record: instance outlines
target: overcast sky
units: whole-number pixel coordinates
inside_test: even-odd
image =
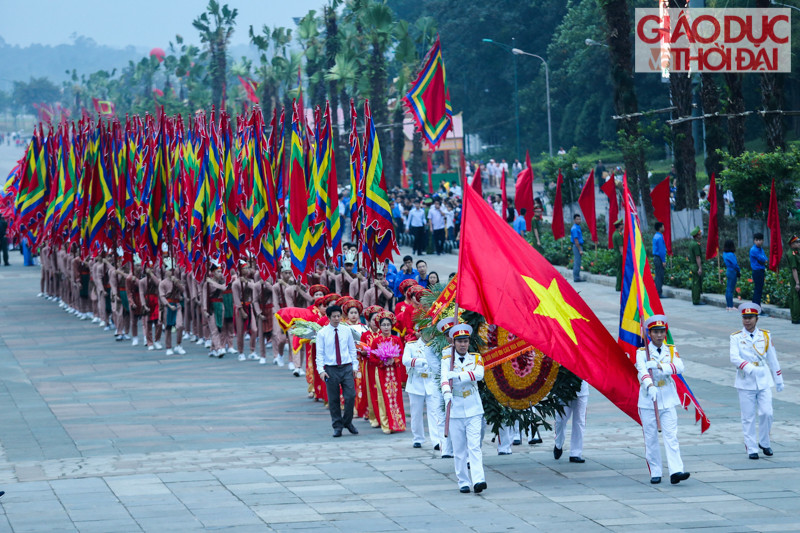
[[[178,33],[191,43],[199,43],[198,33],[191,25],[192,20],[205,9],[208,0],[0,0],[0,35],[8,44],[26,46],[35,43],[54,45],[71,42],[70,36],[74,33],[92,38],[99,44],[120,47],[131,45],[139,47],[166,47],[169,41]],[[244,44],[249,42],[248,29],[250,25],[259,30],[263,24],[293,27],[293,17],[302,17],[311,9],[321,10],[327,0],[220,0],[220,5],[225,3],[238,10],[236,30],[231,44]]]

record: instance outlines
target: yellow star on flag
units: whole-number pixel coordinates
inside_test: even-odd
[[[546,288],[535,280],[522,274],[522,278],[532,291],[539,302],[539,303],[532,313],[555,319],[574,344],[578,344],[574,330],[571,321],[575,319],[581,319],[587,321],[589,320],[584,317],[573,307],[565,301],[560,291],[559,287],[555,278],[551,281],[550,286]]]

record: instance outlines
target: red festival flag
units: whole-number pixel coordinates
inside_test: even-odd
[[[401,186],[403,189],[407,189],[409,187],[408,178],[407,166],[405,160],[406,159],[401,159],[402,166],[401,181]]]
[[[782,243],[777,200],[775,187],[774,177],[771,184],[771,189],[767,222],[768,228],[770,232],[770,243],[769,270],[777,271],[783,252],[783,247]]]
[[[594,170],[592,169],[587,180],[582,189],[578,202],[591,235],[592,242],[598,243],[595,205],[594,176]]]
[[[563,215],[562,199],[561,188],[562,190],[563,177],[561,172],[559,169],[555,198],[553,208],[553,215],[551,227],[553,235],[556,240],[563,238],[565,235],[565,231]]]
[[[527,231],[531,231],[534,214],[533,185],[533,168],[527,167],[518,174],[515,186],[515,196],[514,201],[516,210],[526,209],[525,217]]]
[[[717,204],[717,191],[715,175],[713,172],[710,179],[709,198],[710,205],[709,214],[709,220],[707,240],[706,251],[706,260],[709,260],[717,256],[719,251],[718,209]]]
[[[496,324],[530,343],[594,387],[634,420],[639,421],[637,405],[639,390],[636,371],[614,339],[585,302],[548,261],[507,225],[499,222],[490,215],[493,211],[474,191],[465,190],[461,237],[459,253],[457,300],[459,307],[482,314],[488,323]],[[494,245],[493,254],[486,254],[486,242]]]
[[[654,214],[655,218],[664,224],[664,237],[666,248],[668,255],[672,256],[671,227],[670,185],[669,182],[669,176],[654,187],[650,194],[653,206]]]
[[[502,208],[502,213],[501,217],[505,220],[508,215],[507,187],[506,186],[506,172],[503,168],[501,178],[501,186]]]
[[[244,90],[247,97],[252,103],[257,104],[259,103],[259,99],[256,93],[257,86],[257,82],[256,82],[249,78],[245,79],[239,75],[238,78]]]
[[[482,181],[480,169],[480,165],[477,165],[470,185],[481,197],[482,195]]]
[[[608,249],[613,249],[613,243],[614,223],[619,219],[619,211],[615,180],[613,174],[600,188],[605,193],[608,198],[609,204],[608,244]]]

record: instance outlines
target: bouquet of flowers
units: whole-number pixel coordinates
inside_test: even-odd
[[[379,359],[384,365],[389,366],[393,364],[395,359],[401,355],[399,346],[391,342],[385,342],[378,344],[377,348],[370,352],[379,358]]]
[[[301,319],[296,319],[293,323],[292,327],[288,330],[289,333],[298,338],[309,340],[315,343],[317,332],[323,327],[315,322],[308,321]]]

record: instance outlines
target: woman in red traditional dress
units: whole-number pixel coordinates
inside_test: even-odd
[[[351,330],[355,332],[355,340],[357,346],[368,329],[362,322],[361,313],[363,309],[363,305],[357,300],[351,298],[343,303],[342,307],[344,318],[344,322]],[[365,359],[359,356],[359,363],[355,378],[355,383],[356,397],[354,409],[355,410],[354,417],[359,418],[366,418],[368,414],[368,396],[365,379],[366,373]]]
[[[392,334],[392,329],[395,323],[395,318],[393,313],[385,311],[376,316],[381,333],[371,341],[369,360],[376,366],[375,377],[375,404],[382,430],[386,434],[403,431],[406,429],[401,380],[397,370],[401,363],[404,344],[401,338]],[[397,354],[393,357],[384,357],[393,350]]]
[[[308,397],[318,400],[317,395],[315,392],[315,379],[318,380],[318,376],[316,376],[316,362],[312,355],[315,354],[315,350],[309,350],[307,344],[306,349],[306,368],[305,375],[308,386]],[[308,292],[313,299],[312,307],[316,307],[318,300],[329,294],[330,290],[325,286],[321,284],[314,284],[309,287]]]
[[[381,335],[377,322],[377,315],[385,310],[377,305],[372,305],[364,309],[363,315],[366,321],[367,327],[367,331],[362,334],[361,341],[358,352],[359,354],[360,365],[363,369],[363,376],[362,385],[367,401],[367,417],[372,427],[376,428],[381,427],[377,417],[377,394],[375,386],[375,378],[377,366],[371,362],[368,351],[373,339]]]

